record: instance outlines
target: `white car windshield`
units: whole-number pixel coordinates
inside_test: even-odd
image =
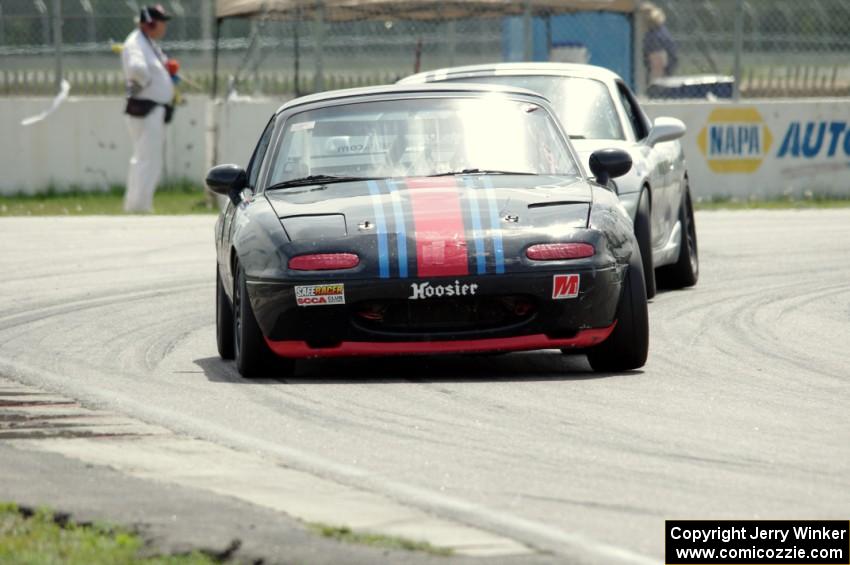
[[[313,176],[376,177],[410,177],[472,172],[578,176],[579,170],[554,119],[544,108],[535,104],[506,98],[502,94],[460,98],[438,97],[365,102],[334,106],[298,113],[288,119],[272,165],[268,186]]]
[[[615,106],[608,90],[604,83],[593,79],[547,75],[491,75],[460,78],[450,77],[444,81],[506,85],[525,88],[540,93],[551,102],[569,136],[576,139],[604,139],[621,140],[625,138]]]

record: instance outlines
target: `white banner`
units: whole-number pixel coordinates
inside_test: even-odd
[[[850,196],[850,99],[838,100],[757,101],[739,104],[711,102],[646,103],[645,108],[651,117],[672,116],[683,120],[689,128],[683,142],[694,196],[776,197],[786,194],[801,195],[804,191]],[[131,149],[121,98],[91,98],[68,99],[50,118],[27,127],[20,126],[22,119],[44,110],[50,99],[0,99],[0,130],[10,134],[0,138],[0,164],[4,171],[0,194],[43,191],[49,186],[98,190],[113,184],[124,184]],[[174,122],[168,127],[167,156],[164,177],[172,179],[188,178],[201,183],[207,168],[204,149],[211,139],[206,136],[209,101],[203,97],[192,97],[187,105],[179,107]],[[282,100],[262,100],[219,105],[217,163],[233,162],[245,166],[264,126]]]
[[[644,106],[650,117],[673,116],[685,122],[689,130],[683,140],[693,194],[703,197],[724,196],[765,198],[786,195],[798,196],[805,192],[850,196],[850,99],[837,100],[757,101],[750,103],[668,102],[650,102]]]

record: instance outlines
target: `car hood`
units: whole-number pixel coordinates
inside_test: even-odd
[[[478,269],[480,273],[503,272],[506,264],[518,261],[528,244],[567,240],[578,229],[587,228],[593,188],[584,179],[572,177],[502,175],[412,178],[334,183],[268,191],[265,196],[273,207],[294,247],[291,253],[352,250],[378,259],[389,273],[390,265],[400,265],[394,272],[407,277],[407,264],[419,276],[452,276]]]
[[[367,230],[383,221],[388,232],[402,230],[408,222],[413,227],[441,230],[440,225],[447,222],[450,216],[459,214],[464,222],[471,224],[480,223],[489,229],[493,216],[501,222],[532,227],[540,223],[537,213],[528,211],[550,208],[560,208],[576,204],[590,205],[592,198],[590,185],[582,179],[547,176],[489,175],[481,176],[432,177],[334,183],[268,191],[265,195],[280,218],[333,216],[344,217],[344,225],[347,232],[356,232],[364,226]]]

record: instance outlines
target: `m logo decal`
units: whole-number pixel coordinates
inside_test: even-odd
[[[553,286],[552,299],[566,299],[575,298],[579,295],[580,275],[576,274],[571,274],[569,275],[554,275],[553,280]]]

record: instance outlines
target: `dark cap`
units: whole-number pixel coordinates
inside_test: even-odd
[[[161,4],[156,4],[154,5],[149,5],[142,8],[140,14],[140,22],[145,23],[151,23],[155,21],[167,21],[171,19],[171,16],[167,14]]]

